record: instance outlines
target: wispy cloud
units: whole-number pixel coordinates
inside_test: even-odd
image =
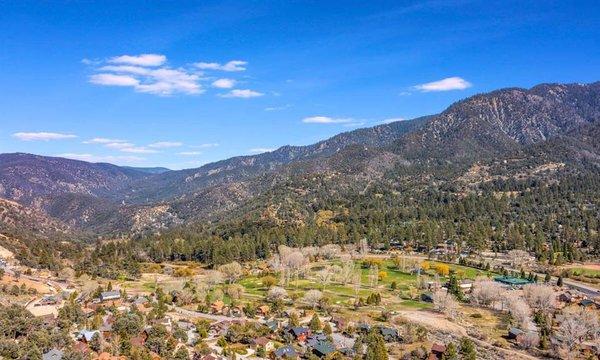
[[[166,61],[166,56],[155,54],[143,54],[136,56],[124,55],[111,58],[107,62],[113,65],[107,65],[99,67],[95,69],[98,73],[91,75],[89,81],[95,85],[110,86],[131,87],[137,92],[165,96],[171,95],[179,93],[184,94],[199,94],[203,92],[200,83],[200,74],[181,68],[174,69],[163,65]]]
[[[246,61],[238,60],[233,60],[223,64],[213,62],[209,63],[205,62],[199,62],[194,64],[198,69],[205,70],[217,70],[221,71],[232,72],[245,71],[247,67],[244,67],[248,64]]]
[[[253,148],[248,150],[250,151],[248,152],[255,154],[271,152],[277,149],[275,148]]]
[[[415,87],[413,88],[422,92],[435,92],[457,90],[463,90],[468,88],[472,86],[471,83],[459,77],[451,77],[440,80],[413,86]]]
[[[219,96],[226,98],[251,98],[263,96],[264,94],[260,92],[248,89],[235,89],[225,94],[220,94]]]
[[[350,118],[336,118],[325,116],[313,116],[311,117],[307,117],[303,119],[302,120],[303,123],[326,124],[338,124],[351,123],[355,121],[354,119]]]
[[[179,152],[178,155],[187,156],[197,156],[202,154],[202,152],[198,151],[182,151],[184,152]]]
[[[136,65],[143,66],[159,66],[165,63],[167,59],[166,56],[159,54],[141,54],[139,55],[125,55],[113,57],[108,60],[109,63],[124,64]]]
[[[100,144],[115,143],[119,143],[126,142],[125,140],[97,137],[89,140],[83,141],[84,144]]]
[[[287,104],[286,105],[280,106],[267,107],[263,110],[266,111],[270,111],[268,112],[275,111],[281,111],[287,109],[291,107],[291,105]]]
[[[205,144],[195,145],[191,145],[188,147],[193,148],[207,148],[218,147],[219,145],[219,143],[203,143]]]
[[[162,148],[173,147],[182,145],[181,143],[171,142],[159,142],[148,145],[147,147],[143,146],[137,146],[133,143],[126,140],[105,138],[101,137],[97,137],[83,142],[85,144],[97,144],[110,149],[117,150],[123,152],[129,153],[144,154],[151,154],[160,152],[155,149]]]
[[[148,147],[153,148],[168,148],[179,147],[183,145],[184,144],[180,142],[166,141],[159,141],[161,142],[156,142],[149,145],[148,146]]]
[[[62,140],[76,138],[77,136],[72,134],[68,134],[51,132],[19,132],[12,134],[12,138],[13,137],[22,141],[41,141]]]
[[[140,157],[134,156],[107,156],[97,155],[86,153],[64,153],[56,155],[57,156],[65,158],[90,162],[97,162],[120,163],[136,163],[141,162],[146,160]]]
[[[391,118],[385,119],[380,122],[383,124],[387,124],[400,121],[405,121],[406,119],[402,117],[399,117],[395,118]]]
[[[227,89],[233,88],[235,86],[236,82],[237,81],[233,79],[224,78],[216,80],[212,83],[212,86],[216,88]]]

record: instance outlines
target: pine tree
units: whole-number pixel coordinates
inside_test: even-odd
[[[313,331],[317,331],[321,330],[321,323],[319,318],[317,314],[315,313],[312,318],[309,324],[309,328]]]
[[[456,346],[454,343],[449,343],[446,348],[446,350],[442,356],[442,360],[458,360],[458,354]]]
[[[385,342],[382,336],[376,331],[371,331],[366,340],[367,346],[367,351],[364,358],[366,360],[388,360],[388,354],[385,346]]]
[[[562,276],[559,276],[557,282],[557,286],[562,287],[563,285],[563,280]]]
[[[462,338],[460,344],[460,352],[462,356],[462,359],[469,360],[476,360],[477,358],[477,353],[473,341],[467,338]]]

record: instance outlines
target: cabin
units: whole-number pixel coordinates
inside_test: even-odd
[[[265,337],[260,337],[253,340],[253,344],[255,348],[263,347],[262,348],[266,351],[264,352],[268,353],[274,350],[275,345],[273,341]]]
[[[121,298],[121,295],[119,291],[118,290],[114,290],[112,291],[106,291],[101,293],[100,296],[100,301],[102,302],[118,300]]]
[[[580,306],[586,308],[591,308],[598,307],[598,303],[597,305],[593,300],[589,299],[583,299],[585,300],[581,300],[579,303]]]
[[[525,285],[533,283],[533,281],[531,280],[516,277],[506,276],[495,276],[494,280],[508,286],[515,288],[520,288],[524,286]]]
[[[276,320],[270,320],[265,322],[265,326],[266,326],[273,332],[277,331],[278,330],[280,325],[278,321]]]
[[[311,333],[310,329],[306,327],[293,327],[289,329],[289,333],[291,333],[297,341],[301,342],[305,342]]]
[[[421,301],[427,302],[429,303],[433,303],[433,294],[431,293],[422,293],[420,299],[421,297]]]
[[[85,343],[89,343],[93,338],[96,334],[100,336],[100,332],[97,330],[81,330],[78,334],[76,338],[80,341]]]
[[[348,323],[344,318],[332,316],[330,320],[330,322],[334,324],[337,330],[340,331],[344,329],[348,326]]]
[[[53,295],[46,295],[42,297],[42,299],[35,305],[40,306],[55,305],[59,303],[59,301],[60,301],[58,297]]]
[[[286,345],[281,347],[277,349],[272,353],[272,357],[275,359],[294,359],[298,358],[298,355],[294,348],[290,345]]]
[[[312,347],[312,353],[320,357],[324,357],[334,352],[335,352],[335,348],[333,344],[331,342],[327,341],[320,341]]]
[[[509,339],[515,340],[524,333],[523,331],[517,328],[514,327],[509,329],[507,337]]]
[[[378,329],[379,332],[386,342],[394,342],[400,340],[400,337],[398,332],[397,329],[392,328],[383,326],[379,326]]]
[[[430,354],[429,359],[442,359],[444,354],[446,350],[446,345],[438,343],[434,343],[432,346]]]

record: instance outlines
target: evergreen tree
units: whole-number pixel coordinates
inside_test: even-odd
[[[446,350],[442,356],[442,360],[458,360],[458,354],[456,346],[454,343],[449,343],[446,348]]]
[[[467,360],[476,360],[477,358],[477,353],[473,341],[467,338],[463,337],[461,340],[460,344],[460,348],[461,358]]]
[[[385,346],[385,342],[382,336],[376,330],[372,330],[367,337],[366,341],[367,345],[367,350],[364,359],[367,360],[388,360],[388,354]]]
[[[315,313],[311,319],[309,325],[309,327],[313,332],[321,330],[321,323],[319,318],[317,314]]]

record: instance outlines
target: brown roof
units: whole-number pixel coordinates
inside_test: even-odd
[[[441,353],[445,352],[446,348],[446,347],[444,344],[434,343],[432,346],[431,350],[432,352]]]
[[[271,340],[265,337],[260,337],[253,340],[256,345],[263,346],[267,345]]]

